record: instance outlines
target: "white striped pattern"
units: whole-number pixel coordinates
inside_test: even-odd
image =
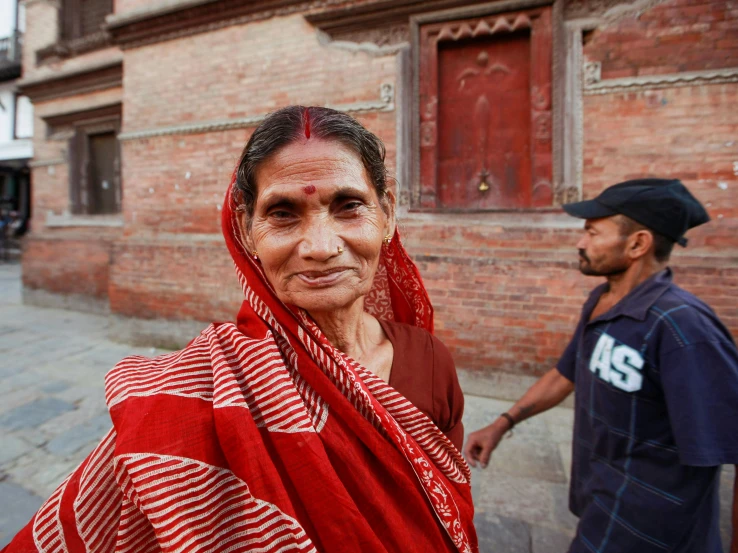
[[[272,504],[253,497],[245,483],[228,470],[186,458],[145,453],[120,455],[115,460],[117,478],[124,492],[145,515],[153,526],[159,546],[168,553],[208,552],[213,553],[264,552],[316,552],[312,542],[297,521]]]
[[[67,547],[60,518],[60,507],[62,498],[71,475],[69,475],[42,506],[37,513],[33,521],[33,535],[34,543],[40,553],[68,553]]]
[[[235,266],[238,277],[244,291],[246,301],[251,305],[257,315],[271,327],[275,338],[279,347],[287,361],[286,366],[297,389],[304,401],[316,432],[320,432],[327,421],[328,413],[328,405],[314,391],[299,373],[297,369],[297,354],[287,338],[287,334],[264,301],[250,288],[246,278],[236,264]],[[261,272],[261,266],[256,267]],[[265,277],[263,282],[268,282]]]
[[[145,516],[128,498],[124,497],[121,508],[120,515],[120,519],[117,532],[115,546],[115,553],[151,553],[160,552],[161,550],[156,540],[156,536],[153,528],[148,520]]]
[[[234,407],[248,408],[256,425],[272,432],[314,432],[313,420],[299,392],[293,377],[287,367],[296,365],[296,355],[286,364],[281,351],[270,332],[262,340],[248,339],[233,325],[221,325],[207,329],[206,334],[210,341],[215,387],[213,408]],[[305,381],[300,378],[303,389],[307,391]],[[307,394],[314,396],[311,389]]]
[[[328,414],[327,407],[297,372],[297,355],[285,339],[279,336],[281,347],[270,332],[261,340],[246,338],[233,324],[209,325],[187,349],[151,359],[138,356],[128,357],[117,364],[106,376],[106,393],[109,409],[131,397],[146,397],[163,394],[213,401],[215,408],[232,407],[248,408],[258,426],[274,432],[319,432],[325,424]]]
[[[326,350],[338,351],[329,344],[318,327],[302,313],[303,323],[312,331],[314,336],[322,338],[323,342],[322,346],[301,327],[298,328],[298,336],[313,360],[320,368],[333,382],[342,394],[348,399],[361,415],[377,429],[384,433],[383,426],[379,418],[371,407],[371,399],[362,386],[361,382],[355,378],[353,371],[341,370],[332,356],[328,354]]]
[[[212,325],[189,346],[183,350],[149,359],[141,356],[133,356],[122,359],[106,376],[106,399],[109,409],[130,397],[141,397],[166,394],[204,399],[212,401],[213,381],[208,339],[203,335]]]
[[[105,552],[112,551],[114,543],[120,510],[122,497],[116,485],[113,468],[113,454],[116,434],[112,428],[88,458],[88,462],[81,474],[79,485],[79,493],[74,502],[74,509],[78,533],[83,542],[88,553]]]
[[[315,361],[352,403],[356,409],[384,435],[389,436],[388,426],[395,428],[395,437],[421,483],[439,521],[461,553],[472,553],[469,540],[460,522],[459,510],[452,495],[444,483],[436,474],[436,467],[450,479],[462,483],[468,483],[471,475],[468,466],[455,448],[433,423],[412,404],[382,380],[331,345],[317,326],[307,316],[303,316],[303,323],[313,331],[314,339],[300,328],[297,333]],[[371,403],[369,392],[376,396],[377,392],[391,404],[386,413],[387,419],[384,423]],[[423,451],[435,464],[431,465],[407,439],[407,434],[411,435]],[[394,415],[393,411],[409,426],[405,431]]]
[[[353,403],[354,407],[378,429],[384,432],[382,423],[371,407],[370,399],[359,382],[362,381],[368,390],[387,410],[402,430],[410,434],[422,449],[448,478],[459,483],[468,483],[471,476],[470,469],[454,446],[429,418],[405,398],[381,379],[351,359],[324,340],[323,348],[303,331],[299,328],[298,335],[314,360],[331,378],[342,393]],[[322,334],[318,327],[305,316],[302,322],[309,327],[318,339],[322,339]],[[334,358],[340,362],[344,370],[339,370]],[[360,375],[360,381],[352,378],[353,373]],[[331,349],[332,356],[325,353],[324,348]]]
[[[468,483],[471,476],[470,469],[459,453],[457,449],[429,418],[404,397],[378,377],[363,367],[357,364],[356,369],[372,394],[385,408],[405,432],[411,435],[418,444],[440,470],[451,480],[458,483]]]

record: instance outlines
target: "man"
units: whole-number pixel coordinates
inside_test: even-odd
[[[567,213],[586,220],[582,238],[578,241],[580,271],[585,275],[604,276],[608,282],[595,288],[584,305],[574,336],[557,365],[532,386],[516,404],[492,424],[470,435],[463,452],[472,466],[485,466],[502,436],[517,423],[556,405],[576,389],[570,508],[580,519],[569,553],[721,553],[718,495],[720,464],[738,464],[738,352],[730,334],[706,303],[673,284],[667,263],[674,243],[686,246],[685,231],[710,220],[703,207],[678,180],[640,179],[613,185],[595,199],[562,206]],[[733,497],[733,536],[731,553],[738,553],[738,477]]]

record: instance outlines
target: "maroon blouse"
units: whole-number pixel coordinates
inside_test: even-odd
[[[464,397],[458,382],[454,361],[443,343],[427,331],[407,324],[388,321],[379,321],[394,349],[394,354],[389,381],[390,385],[429,417],[460,451],[464,436],[462,420],[464,404]]]

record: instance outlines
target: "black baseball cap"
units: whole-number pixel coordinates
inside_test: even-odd
[[[681,245],[686,247],[687,239],[683,237],[687,230],[710,221],[710,217],[702,205],[689,191],[680,180],[674,179],[644,178],[622,182],[609,187],[594,199],[566,204],[562,206],[568,214],[578,218],[593,219],[622,214]]]

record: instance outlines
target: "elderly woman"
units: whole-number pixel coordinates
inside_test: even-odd
[[[449,353],[432,334],[432,308],[415,267],[404,252],[395,229],[395,198],[388,188],[382,142],[347,115],[326,108],[288,107],[269,116],[254,132],[243,153],[221,213],[224,235],[246,297],[235,323],[211,325],[184,350],[152,359],[133,357],[122,360],[106,377],[106,396],[114,427],[85,461],[53,494],[6,551],[131,552],[239,551],[408,552],[477,551],[468,468],[460,455],[463,401]]]

